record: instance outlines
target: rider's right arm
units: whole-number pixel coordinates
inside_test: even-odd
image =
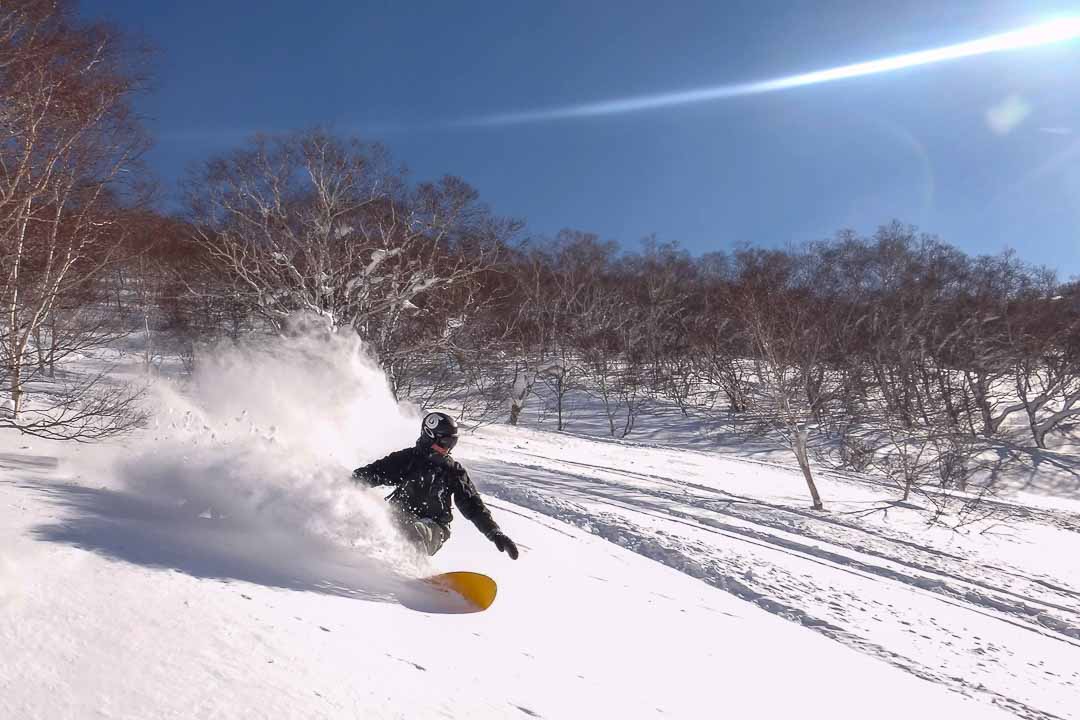
[[[405,449],[390,454],[383,458],[365,466],[355,469],[352,474],[354,481],[361,482],[371,486],[398,485],[404,476],[408,466],[409,457],[411,450]]]

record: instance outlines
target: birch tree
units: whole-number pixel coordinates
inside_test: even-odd
[[[792,450],[807,486],[814,509],[821,510],[824,506],[813,476],[809,453],[810,437],[827,396],[816,387],[820,365],[824,360],[826,338],[821,329],[820,318],[824,308],[796,279],[794,258],[778,252],[758,251],[738,253],[740,266],[739,299],[752,348],[756,380],[754,402],[763,422],[783,444]]]
[[[147,145],[129,105],[140,84],[132,69],[134,56],[111,27],[80,23],[67,3],[44,0],[22,0],[0,4],[0,308],[3,312],[0,336],[0,362],[9,399],[9,411],[1,422],[25,432],[53,437],[86,439],[123,431],[133,420],[133,393],[110,384],[103,375],[71,378],[69,382],[48,384],[34,413],[24,414],[27,387],[68,357],[111,342],[107,319],[93,303],[95,286],[124,247],[121,204],[133,201],[137,189],[137,159]]]

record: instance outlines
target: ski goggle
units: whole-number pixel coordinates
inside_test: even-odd
[[[458,439],[458,435],[443,435],[439,436],[435,436],[434,442],[443,448],[448,452],[452,450],[456,446]]]

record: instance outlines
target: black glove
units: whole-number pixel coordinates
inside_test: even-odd
[[[515,543],[507,536],[501,532],[497,532],[488,537],[495,545],[499,551],[507,553],[511,559],[517,560],[519,552]]]

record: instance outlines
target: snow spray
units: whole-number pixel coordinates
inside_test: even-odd
[[[285,334],[221,344],[200,356],[191,380],[182,388],[164,381],[152,389],[150,430],[138,438],[119,465],[119,476],[126,490],[196,516],[258,531],[314,537],[389,564],[399,573],[420,574],[430,566],[398,535],[379,491],[355,485],[350,471],[414,441],[419,423],[418,412],[395,402],[384,374],[352,332],[330,332],[313,322],[298,322]]]

